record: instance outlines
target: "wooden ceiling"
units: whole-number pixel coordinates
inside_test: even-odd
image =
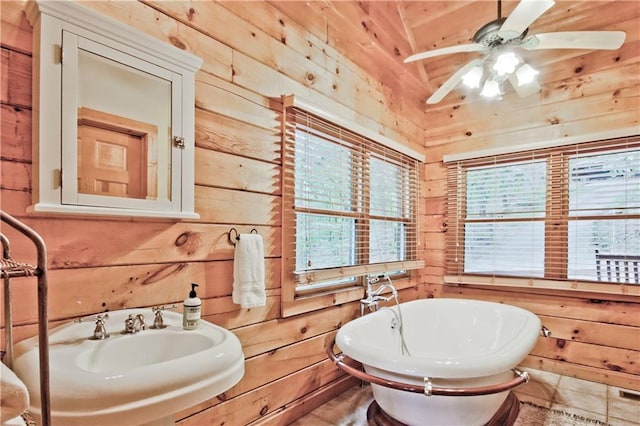
[[[475,32],[485,24],[498,17],[497,1],[328,1],[289,2],[273,0],[271,4],[331,45],[383,84],[395,98],[395,102],[403,102],[422,110],[451,107],[452,103],[473,102],[476,95],[470,95],[467,100],[462,90],[453,90],[439,105],[425,106],[425,100],[460,67],[481,54],[477,53],[460,53],[437,57],[410,64],[403,64],[404,58],[417,52],[461,44],[470,43]],[[636,57],[639,48],[640,4],[638,0],[590,1],[559,1],[530,26],[529,34],[559,31],[602,30],[624,30],[628,35],[624,46],[617,51],[556,50],[534,51],[519,50],[524,60],[540,71],[543,89],[565,78],[573,77],[592,62],[612,66],[624,59],[624,51],[635,51],[628,56]],[[506,0],[501,3],[502,16],[508,16],[519,1]]]

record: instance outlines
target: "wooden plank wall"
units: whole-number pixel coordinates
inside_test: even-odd
[[[326,358],[325,347],[339,326],[358,315],[360,305],[353,303],[283,319],[280,314],[281,249],[280,122],[272,98],[294,93],[324,109],[339,114],[415,148],[421,148],[423,111],[404,104],[324,41],[306,32],[268,3],[254,2],[250,8],[231,3],[195,2],[88,2],[89,7],[202,57],[205,61],[196,78],[196,208],[202,219],[182,222],[156,220],[26,215],[31,195],[31,112],[32,30],[23,13],[25,1],[1,2],[2,77],[1,82],[1,207],[39,231],[48,245],[50,270],[49,295],[51,325],[101,311],[175,303],[180,304],[187,294],[191,282],[199,283],[205,319],[232,330],[241,339],[246,360],[246,374],[238,385],[218,397],[176,415],[179,425],[203,425],[286,424],[357,382],[342,373]],[[231,301],[233,248],[226,240],[231,226],[244,233],[254,228],[265,238],[267,301],[265,308],[241,309]],[[36,280],[14,280],[14,312],[17,341],[36,334]],[[29,244],[4,227],[12,243],[13,257],[34,263],[36,256]],[[419,297],[417,286],[411,284],[401,293],[404,300]]]
[[[445,258],[446,208],[446,172],[443,160],[444,155],[546,141],[596,140],[604,133],[640,134],[640,37],[639,33],[640,3],[620,2],[627,8],[613,19],[613,11],[603,5],[599,17],[615,21],[613,29],[626,31],[627,40],[620,50],[588,52],[577,50],[539,52],[543,58],[562,57],[550,71],[541,76],[544,82],[542,93],[521,100],[511,92],[498,102],[482,102],[470,97],[463,99],[454,94],[427,110],[427,125],[426,136],[427,154],[425,195],[426,199],[427,265],[422,280],[428,283],[426,293],[436,297],[465,297],[508,303],[525,308],[537,314],[554,335],[549,339],[541,339],[524,364],[536,368],[640,391],[640,302],[637,297],[616,297],[593,294],[508,288],[497,289],[447,286],[443,284]]]

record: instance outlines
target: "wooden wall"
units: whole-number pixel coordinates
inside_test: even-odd
[[[2,62],[1,207],[39,231],[47,243],[50,269],[49,296],[51,326],[73,318],[108,310],[179,303],[186,297],[191,282],[199,283],[205,319],[232,330],[241,340],[246,360],[245,375],[238,385],[218,397],[176,415],[179,425],[286,424],[357,382],[345,376],[326,358],[325,347],[337,328],[360,312],[357,302],[283,319],[280,313],[281,252],[280,121],[272,99],[293,93],[324,109],[339,114],[415,148],[421,148],[423,111],[404,104],[328,44],[304,30],[265,1],[250,4],[202,2],[88,2],[89,7],[167,42],[190,51],[205,59],[196,79],[196,209],[202,219],[182,222],[156,220],[32,215],[25,213],[31,197],[31,112],[32,31],[23,13],[25,1],[2,2],[1,32]],[[254,228],[265,238],[267,301],[265,308],[241,309],[231,301],[233,248],[226,240],[231,226],[244,233]],[[35,279],[14,280],[14,311],[17,340],[36,334],[37,315]],[[35,256],[29,244],[2,226],[12,241],[14,259],[35,262]],[[418,298],[417,286],[407,282],[402,298]]]

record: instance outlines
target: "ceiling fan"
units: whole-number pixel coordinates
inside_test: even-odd
[[[500,95],[502,85],[507,79],[520,97],[524,97],[540,91],[540,86],[534,77],[538,72],[528,65],[513,51],[517,48],[527,50],[558,49],[572,49],[609,50],[618,49],[624,42],[626,35],[624,31],[580,31],[554,32],[528,35],[529,26],[556,3],[552,0],[521,0],[508,17],[501,17],[501,0],[498,0],[498,18],[482,26],[475,34],[471,43],[446,47],[414,54],[403,60],[407,63],[442,55],[464,52],[482,52],[484,56],[470,61],[456,72],[427,100],[428,105],[437,103],[442,99],[461,82],[470,87],[479,87],[484,80],[481,96],[494,97]]]

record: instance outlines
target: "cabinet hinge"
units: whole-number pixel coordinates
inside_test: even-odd
[[[60,45],[55,45],[54,50],[54,63],[57,64],[62,64],[63,62],[63,47]]]
[[[173,137],[174,145],[177,147],[181,149],[185,149],[185,137],[175,136]]]
[[[62,186],[62,169],[55,169],[54,172],[54,179],[53,177],[54,188],[61,188]]]

